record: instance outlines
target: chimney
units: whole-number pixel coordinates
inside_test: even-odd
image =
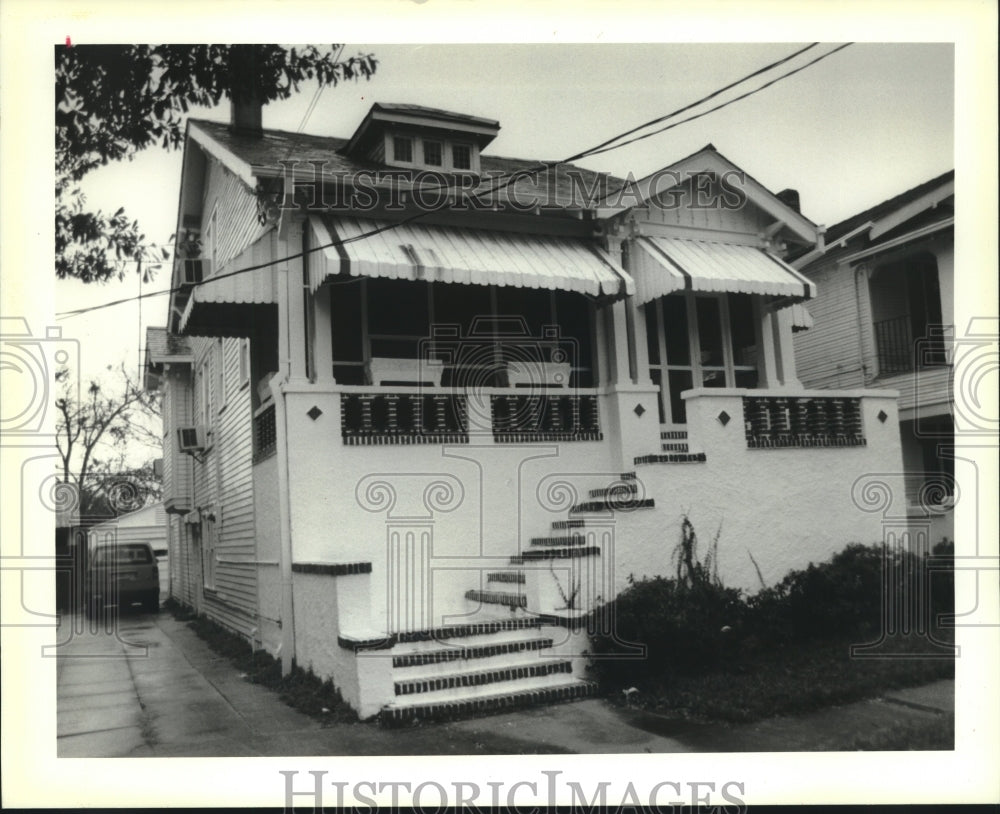
[[[777,198],[796,212],[801,214],[799,193],[797,190],[789,188],[781,191],[776,194]]]
[[[260,136],[262,132],[262,110],[263,102],[260,91],[257,70],[256,48],[252,45],[231,45],[229,53],[229,86],[231,106],[230,130],[241,134]]]

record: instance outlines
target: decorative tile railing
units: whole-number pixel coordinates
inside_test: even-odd
[[[384,394],[368,393],[341,393],[341,431],[345,445],[468,443],[466,400],[462,395],[443,393]]]
[[[743,400],[743,406],[747,447],[756,449],[802,447],[862,446],[867,443],[863,433],[860,398],[847,397],[814,397],[746,396]]]
[[[547,394],[499,394],[491,396],[493,438],[498,443],[517,443],[543,441],[596,441],[603,440],[599,419],[597,396],[589,394]]]
[[[253,449],[252,462],[256,463],[275,454],[276,450],[276,430],[275,407],[273,402],[260,410],[253,418]]]

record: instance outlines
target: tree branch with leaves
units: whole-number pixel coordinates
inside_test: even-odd
[[[147,281],[160,262],[169,258],[169,251],[151,246],[137,223],[121,207],[112,215],[89,210],[78,183],[90,172],[113,161],[131,160],[138,152],[152,146],[173,150],[183,146],[186,117],[192,107],[213,107],[225,99],[255,98],[263,104],[292,97],[306,80],[335,87],[340,81],[371,78],[378,64],[373,55],[361,53],[341,60],[342,45],[291,47],[272,45],[80,45],[55,47],[56,213],[56,276],[97,283],[123,277],[132,262]]]

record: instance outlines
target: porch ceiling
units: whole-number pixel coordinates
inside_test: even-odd
[[[751,246],[698,240],[660,237],[640,237],[637,242],[642,251],[638,252],[632,271],[636,284],[636,302],[643,304],[666,294],[685,289],[703,292],[731,292],[808,299],[815,295],[815,285],[787,264],[762,249]]]
[[[388,223],[354,217],[311,217],[312,236],[316,245],[328,247],[312,256],[310,275],[313,291],[328,278],[337,274],[464,284],[481,284],[570,291],[588,295],[617,297],[634,293],[634,281],[609,255],[583,240],[543,235],[523,235],[485,230],[460,229],[411,223],[389,227]]]

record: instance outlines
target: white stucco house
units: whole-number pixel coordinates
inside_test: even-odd
[[[954,171],[949,171],[828,228],[821,244],[792,262],[820,291],[809,305],[813,329],[796,337],[794,343],[800,378],[806,386],[820,388],[856,387],[897,391],[907,510],[913,536],[923,537],[925,544],[954,539],[954,404],[952,363],[954,351]]]
[[[499,124],[489,119],[410,105],[377,104],[346,138],[262,130],[259,111],[236,109],[233,126],[194,120],[188,124],[178,216],[179,254],[165,329],[152,329],[147,345],[148,383],[164,390],[165,490],[174,596],[278,655],[333,681],[360,715],[400,721],[577,697],[592,691],[584,677],[585,613],[610,601],[633,575],[667,574],[685,513],[706,540],[722,526],[717,559],[723,580],[752,590],[760,584],[750,554],[769,583],[854,541],[881,540],[881,515],[864,502],[865,473],[901,471],[896,393],[860,387],[808,390],[797,377],[791,332],[817,287],[782,258],[815,248],[819,232],[787,195],[775,195],[710,146],[629,185],[573,167],[489,155]]]

